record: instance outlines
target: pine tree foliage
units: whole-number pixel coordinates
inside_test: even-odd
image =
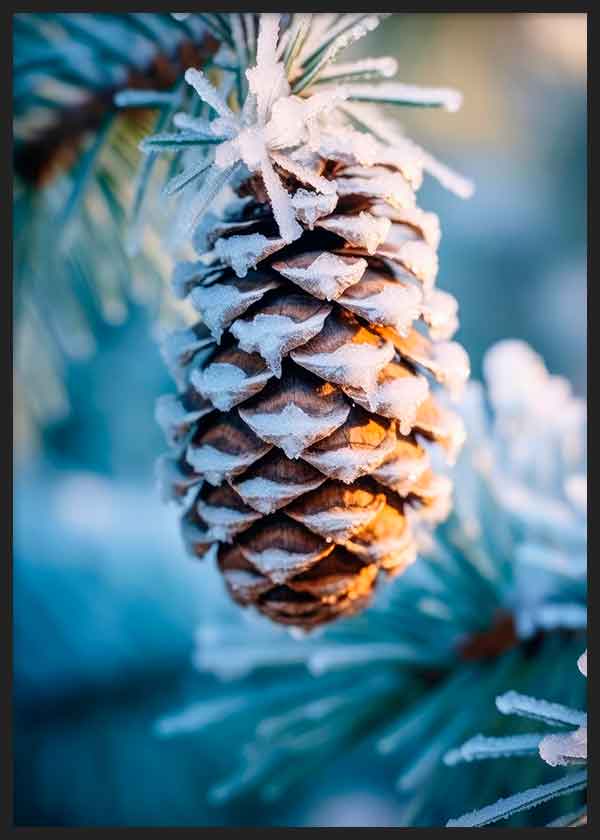
[[[549,727],[569,730],[553,734],[540,733],[518,736],[506,736],[502,738],[486,738],[480,734],[445,755],[445,764],[452,765],[465,761],[475,761],[483,759],[520,757],[524,755],[536,754],[551,766],[585,766],[587,762],[587,715],[581,711],[509,691],[495,699],[498,710],[505,715],[517,715],[545,724]],[[553,798],[584,790],[587,784],[587,772],[583,769],[573,772],[569,772],[552,781],[499,800],[493,804],[448,821],[448,827],[476,827],[492,824],[519,812],[533,808]],[[550,823],[548,827],[561,827],[587,824],[587,812],[584,806],[575,812],[565,814]],[[582,674],[587,677],[587,650],[579,658],[577,664]]]
[[[397,66],[390,57],[337,64],[341,52],[380,25],[380,15],[262,15],[228,17],[233,45],[224,42],[216,60],[235,75],[223,92],[207,74],[190,67],[184,77],[202,104],[201,114],[177,111],[172,128],[144,138],[140,147],[148,155],[182,153],[182,165],[164,190],[175,198],[171,245],[175,253],[191,240],[198,259],[177,262],[173,278],[175,295],[190,299],[201,320],[168,338],[163,351],[180,391],[159,400],[157,416],[172,450],[158,465],[165,496],[183,502],[182,533],[191,555],[216,557],[231,596],[243,606],[252,605],[278,622],[310,628],[365,607],[380,577],[401,573],[416,557],[416,532],[444,518],[450,506],[451,482],[431,470],[425,443],[435,441],[453,461],[464,435],[458,416],[439,405],[428,377],[458,395],[470,371],[465,349],[451,339],[458,326],[456,300],[435,288],[439,224],[436,216],[417,207],[416,196],[428,160],[418,147],[401,137],[378,139],[372,131],[386,135],[386,121],[371,120],[373,131],[357,128],[355,109],[376,102],[457,110],[460,94],[446,88],[420,88],[389,80]],[[469,191],[460,177],[444,179],[464,195]]]
[[[207,67],[218,44],[200,18],[180,23],[167,14],[26,13],[13,16],[14,210],[15,355],[18,395],[30,420],[43,422],[64,413],[68,405],[61,381],[65,357],[80,358],[93,351],[95,326],[102,320],[117,324],[125,318],[129,302],[149,304],[171,321],[175,310],[164,292],[168,266],[154,225],[139,231],[139,215],[146,204],[146,181],[169,176],[149,161],[136,182],[140,155],[137,145],[143,135],[166,124],[184,92],[179,82],[184,68],[191,65]],[[142,245],[133,259],[126,232],[132,224],[138,231]],[[131,88],[138,97],[121,103],[129,107],[119,110],[119,92]],[[144,97],[144,90],[157,88],[153,98]]]
[[[310,780],[327,759],[334,761],[363,741],[395,774],[406,825],[443,825],[449,817],[447,791],[451,789],[454,812],[555,781],[555,773],[534,755],[546,724],[538,722],[535,736],[526,725],[495,714],[494,698],[511,685],[523,696],[537,696],[540,684],[555,706],[581,708],[585,703],[585,682],[568,677],[584,643],[586,623],[586,405],[572,394],[566,381],[547,372],[540,357],[520,341],[496,344],[485,358],[486,388],[471,382],[459,407],[470,434],[453,473],[456,488],[453,512],[423,547],[421,560],[381,592],[369,611],[303,639],[258,620],[245,620],[219,603],[198,629],[193,662],[200,670],[213,672],[223,680],[222,691],[164,716],[156,730],[164,737],[217,737],[221,731],[241,745],[240,765],[208,792],[217,804],[254,791],[266,800],[276,799]],[[477,768],[474,761],[452,770],[444,766],[443,757],[477,728],[490,734],[469,745],[473,757],[496,753],[500,759]],[[539,809],[546,823],[580,807],[577,792],[558,800],[551,799]],[[509,733],[511,754],[532,755],[517,765],[501,758]],[[510,825],[530,824],[529,814],[514,812]]]

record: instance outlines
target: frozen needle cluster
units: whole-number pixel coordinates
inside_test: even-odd
[[[563,731],[558,734],[547,734],[540,732],[492,738],[479,735],[469,740],[457,749],[449,751],[445,757],[446,764],[451,765],[463,762],[537,755],[552,767],[581,767],[554,780],[499,800],[493,804],[448,821],[448,827],[475,827],[488,825],[510,817],[514,814],[536,807],[554,798],[578,793],[587,787],[587,715],[582,711],[510,691],[496,698],[496,705],[501,714],[520,716]],[[585,806],[561,816],[549,824],[553,827],[585,824],[587,820]],[[579,658],[577,664],[582,674],[587,677],[587,650]]]
[[[184,78],[210,113],[200,117],[178,111],[172,119],[176,131],[146,137],[140,146],[144,152],[187,150],[187,166],[165,185],[165,194],[183,193],[174,238],[177,243],[190,237],[201,217],[228,181],[243,172],[260,175],[282,239],[288,244],[303,235],[300,221],[313,220],[333,209],[340,192],[334,179],[319,176],[318,158],[345,158],[360,166],[402,162],[402,170],[414,187],[418,187],[424,168],[440,176],[446,186],[465,197],[473,191],[470,183],[434,161],[395,129],[391,146],[390,130],[384,117],[368,111],[369,103],[446,108],[452,112],[460,107],[461,95],[453,89],[419,87],[385,80],[396,74],[398,64],[391,56],[339,64],[335,59],[342,51],[375,29],[385,15],[356,14],[334,15],[329,14],[261,15],[258,29],[255,15],[229,15],[229,30],[225,38],[219,23],[215,32],[224,40],[215,67],[227,67],[235,78],[225,79],[219,91],[202,70],[190,67]],[[289,194],[284,176],[293,176],[311,189]],[[387,180],[386,191],[394,186],[406,195],[408,186],[397,176]],[[355,128],[367,116],[370,132],[359,132]],[[237,108],[228,102],[234,86]],[[129,102],[126,92],[120,94],[122,104]]]

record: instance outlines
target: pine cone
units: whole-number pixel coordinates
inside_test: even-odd
[[[449,340],[457,327],[456,301],[434,287],[439,236],[438,218],[417,208],[414,195],[423,174],[413,148],[393,149],[339,121],[333,126],[311,126],[311,149],[302,144],[284,154],[269,147],[269,160],[251,167],[239,135],[243,167],[235,181],[236,196],[217,217],[201,224],[193,238],[201,260],[177,265],[174,278],[175,293],[190,300],[202,319],[193,327],[170,335],[163,352],[178,385],[179,395],[160,398],[157,415],[173,451],[160,460],[160,476],[166,497],[184,502],[182,529],[187,549],[196,557],[214,554],[230,595],[241,605],[252,605],[275,621],[307,629],[358,611],[369,602],[380,572],[392,577],[416,559],[416,529],[444,518],[450,509],[451,482],[431,469],[427,441],[437,442],[453,458],[464,437],[459,418],[434,401],[427,374],[456,391],[468,376],[468,360],[461,346]],[[197,74],[191,83],[207,92]]]

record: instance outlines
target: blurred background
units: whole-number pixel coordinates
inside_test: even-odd
[[[14,556],[13,587],[14,653],[14,821],[21,825],[393,825],[399,812],[392,788],[372,756],[358,748],[310,779],[294,798],[270,807],[249,797],[216,809],[203,796],[229,746],[197,738],[162,741],[152,736],[155,719],[186,700],[216,691],[215,678],[194,672],[190,662],[195,624],[226,597],[213,571],[190,562],[180,542],[175,513],[161,503],[154,488],[153,465],[164,445],[154,418],[154,399],[172,388],[156,345],[157,295],[147,304],[143,294],[115,293],[99,307],[82,296],[65,332],[79,341],[48,343],[45,332],[55,332],[53,306],[66,306],[54,254],[61,218],[49,199],[50,235],[33,251],[36,205],[31,203],[33,157],[25,155],[36,129],[30,115],[54,94],[43,78],[44,55],[34,37],[41,15],[19,15],[14,21],[16,177],[15,195]],[[389,54],[398,58],[403,82],[458,87],[464,94],[464,107],[455,114],[404,109],[398,116],[408,135],[477,183],[474,198],[463,202],[428,179],[421,192],[420,205],[439,214],[443,229],[438,284],[459,298],[461,318],[458,340],[469,350],[474,377],[479,378],[483,352],[503,337],[523,338],[545,357],[549,370],[568,376],[578,394],[586,395],[587,41],[585,14],[395,14],[356,47],[355,55]],[[119,26],[117,15],[57,15],[77,62],[97,19]],[[88,241],[96,244],[98,266],[114,257],[102,244],[102,228],[92,216]],[[137,265],[137,276],[160,285],[169,268],[159,260],[151,267]],[[106,69],[116,58],[102,39],[93,48],[106,53]],[[170,53],[169,28],[164,24],[163,49]]]

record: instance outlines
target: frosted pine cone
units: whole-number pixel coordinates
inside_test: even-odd
[[[256,65],[247,71],[249,90],[243,108],[236,114],[199,71],[189,70],[185,78],[218,116],[211,121],[176,115],[181,134],[148,139],[144,148],[187,143],[196,135],[201,154],[191,153],[190,168],[174,179],[171,192],[186,184],[178,216],[178,232],[191,232],[199,261],[178,263],[174,276],[175,294],[189,299],[201,318],[195,326],[169,335],[163,351],[180,393],[160,399],[157,413],[173,451],[159,462],[165,497],[183,502],[182,530],[187,549],[196,556],[214,555],[232,597],[279,622],[309,628],[362,609],[370,599],[380,572],[396,575],[416,558],[415,528],[444,519],[450,508],[451,483],[431,469],[429,442],[440,444],[451,462],[465,437],[459,417],[437,403],[430,389],[431,377],[456,393],[468,376],[468,359],[461,346],[450,340],[458,325],[456,300],[435,288],[439,234],[437,217],[418,208],[414,197],[429,158],[403,138],[387,143],[353,127],[364,113],[359,83],[346,88],[334,82],[336,66],[326,62],[316,87],[319,40],[348,43],[373,27],[371,15],[338,33],[303,15],[279,36],[279,15],[262,15],[258,32]],[[253,18],[246,15],[237,35],[254,44]],[[229,180],[230,199],[215,213],[215,197]],[[427,105],[434,94],[453,102],[450,91],[420,91]],[[396,90],[416,99],[418,91],[398,84]],[[358,64],[343,66],[342,77],[356,78],[350,69]],[[203,185],[187,183],[202,171]],[[366,62],[368,75],[378,62]],[[210,201],[212,213],[201,216]]]

